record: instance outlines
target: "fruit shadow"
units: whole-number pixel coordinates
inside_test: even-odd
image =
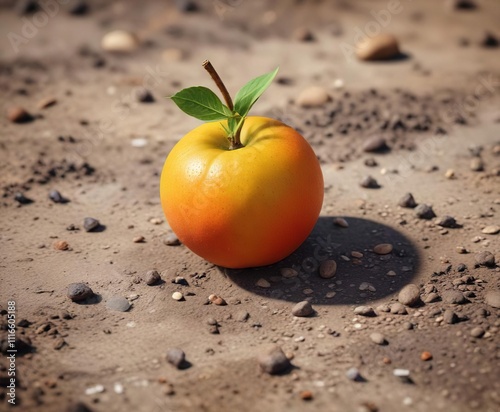
[[[308,239],[290,256],[272,266],[237,270],[233,269],[219,268],[235,285],[250,292],[267,298],[292,302],[298,302],[307,299],[313,303],[326,305],[361,304],[381,299],[397,292],[412,280],[418,272],[421,260],[417,249],[410,239],[394,228],[378,222],[358,217],[345,217],[350,227],[344,228],[334,225],[332,217],[320,217]],[[334,259],[337,264],[337,270],[333,278],[325,279],[319,276],[319,266],[325,259]],[[394,246],[392,252],[385,255],[378,255],[373,252],[374,245],[388,243]],[[299,272],[297,276],[289,278],[282,277],[280,272],[281,268],[292,268]],[[269,282],[270,287],[261,287],[256,285],[257,281],[262,278]],[[362,253],[362,257],[352,257],[352,251]]]

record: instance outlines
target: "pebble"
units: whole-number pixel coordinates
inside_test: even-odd
[[[442,297],[443,299],[446,303],[455,304],[463,304],[467,302],[469,302],[468,301],[463,294],[463,293],[457,290],[447,290],[442,293]]]
[[[100,222],[96,219],[91,217],[88,217],[84,218],[83,226],[86,232],[90,232],[94,231],[100,226]]]
[[[471,161],[470,164],[470,169],[473,171],[479,172],[484,170],[484,163],[482,159],[478,157],[474,157]]]
[[[281,276],[285,278],[293,278],[298,276],[298,272],[294,269],[292,268],[281,268],[280,271]]]
[[[57,103],[57,99],[54,97],[47,97],[42,99],[37,103],[37,107],[40,109],[43,109],[48,108],[56,104]]]
[[[180,301],[184,299],[184,297],[182,293],[177,291],[172,294],[172,298],[177,301]]]
[[[446,215],[436,218],[435,223],[439,226],[447,228],[451,228],[456,227],[456,221],[454,217],[447,215]]]
[[[397,38],[394,35],[383,33],[369,38],[368,37],[359,42],[356,46],[356,54],[358,59],[366,61],[383,60],[394,58],[400,54],[399,46]]]
[[[500,232],[500,226],[496,225],[490,225],[483,228],[482,231],[483,234],[489,234],[494,235]]]
[[[65,251],[69,250],[69,246],[68,242],[63,240],[59,240],[54,242],[53,246],[55,250]]]
[[[388,343],[386,339],[381,333],[375,332],[371,334],[370,333],[370,338],[372,341],[373,342],[378,345],[385,345]]]
[[[364,188],[368,188],[372,189],[379,188],[380,186],[377,181],[376,179],[369,175],[363,178],[360,183],[360,186]]]
[[[433,357],[431,353],[427,351],[425,351],[421,353],[420,358],[423,361],[427,361],[432,360]]]
[[[105,390],[104,386],[99,384],[97,385],[95,385],[86,389],[85,392],[86,395],[93,395],[104,392]]]
[[[314,34],[308,29],[304,27],[298,27],[293,33],[293,39],[303,42],[312,42],[316,40]]]
[[[437,301],[440,300],[440,296],[437,293],[433,292],[431,293],[430,293],[423,299],[424,303],[432,303]]]
[[[393,246],[392,244],[384,243],[382,244],[377,244],[373,249],[374,253],[378,254],[379,255],[386,255],[392,252],[393,248]]]
[[[487,251],[483,251],[475,254],[475,260],[479,265],[483,266],[494,267],[495,265],[495,257],[491,252]]]
[[[313,399],[313,397],[314,397],[312,392],[308,390],[303,390],[305,391],[301,391],[300,396],[301,399],[304,400],[309,401]]]
[[[448,169],[445,173],[445,177],[450,180],[455,178],[456,177],[455,172],[453,169]]]
[[[21,192],[16,192],[14,196],[14,200],[18,202],[21,205],[25,205],[33,203],[33,200],[27,197]]]
[[[495,48],[499,46],[500,42],[496,35],[489,31],[486,31],[483,36],[479,44],[483,47],[491,48]]]
[[[365,166],[370,167],[374,167],[378,166],[378,162],[372,157],[365,159],[364,162]]]
[[[33,116],[22,107],[18,106],[12,106],[14,107],[9,107],[7,111],[7,116],[8,120],[14,123],[25,123],[30,121],[33,120]]]
[[[221,297],[216,295],[210,295],[209,297],[209,301],[214,304],[219,306],[223,306],[227,305],[226,301]]]
[[[314,310],[310,302],[308,301],[304,301],[297,303],[292,309],[292,314],[297,317],[307,317],[313,314]]]
[[[419,303],[420,299],[420,288],[415,284],[408,284],[399,292],[398,296],[398,300],[401,304],[409,306],[414,306]]]
[[[186,359],[186,358],[185,354],[183,350],[178,348],[172,348],[167,351],[166,358],[167,362],[171,364],[177,368],[178,369],[182,369],[185,363]]]
[[[470,331],[470,335],[475,338],[481,338],[485,334],[485,330],[483,328],[479,327],[475,327]]]
[[[452,10],[472,10],[477,8],[477,5],[475,1],[471,0],[448,0],[447,3],[448,8]]]
[[[407,314],[407,311],[404,305],[398,302],[394,303],[390,306],[390,311],[392,314],[396,314],[403,315]]]
[[[172,283],[177,284],[183,285],[185,286],[189,286],[189,284],[187,280],[183,277],[181,276],[176,276],[172,281]]]
[[[76,302],[84,300],[93,296],[94,294],[91,288],[87,285],[83,283],[71,283],[68,287],[67,295],[72,301]]]
[[[298,96],[296,100],[297,105],[307,108],[312,107],[320,107],[326,104],[330,99],[329,95],[324,88],[317,86],[310,86],[302,91]]]
[[[249,319],[250,315],[247,311],[243,310],[241,311],[240,311],[235,315],[235,319],[240,322],[245,322]]]
[[[272,375],[277,374],[283,373],[291,367],[290,361],[280,347],[276,346],[265,351],[259,355],[258,360],[261,369],[265,372]]]
[[[53,201],[55,203],[66,203],[67,201],[68,200],[64,198],[59,191],[55,190],[53,190],[49,192],[49,199]]]
[[[387,150],[388,148],[385,138],[384,138],[380,136],[373,136],[369,138],[363,143],[362,150],[365,152],[378,152]]]
[[[348,222],[343,218],[341,217],[337,217],[333,219],[334,226],[335,225],[344,228],[348,228],[349,226]]]
[[[354,309],[354,313],[357,315],[365,316],[367,317],[371,317],[376,316],[376,314],[373,308],[369,306],[359,306]]]
[[[499,289],[494,291],[489,291],[485,293],[484,299],[485,303],[492,307],[496,308],[500,308],[500,293]]]
[[[414,208],[418,205],[417,204],[412,194],[411,193],[407,193],[399,200],[398,205],[405,208]]]
[[[157,284],[161,279],[161,277],[159,273],[155,270],[148,270],[150,271],[146,272],[145,279],[145,283],[150,286]]]
[[[321,278],[328,279],[334,277],[336,273],[337,267],[337,262],[331,259],[328,259],[320,263],[319,270],[319,275]]]
[[[138,102],[145,103],[150,103],[155,101],[155,100],[151,92],[147,89],[143,87],[136,89],[136,91],[135,95]]]
[[[424,204],[419,204],[415,209],[415,214],[416,214],[418,218],[428,220],[433,218],[436,217],[436,216],[431,206]]]
[[[458,322],[458,317],[455,313],[455,312],[450,309],[447,309],[443,314],[443,321],[448,324],[454,324]]]
[[[179,10],[180,11],[184,13],[194,13],[199,11],[200,10],[199,6],[197,2],[192,0],[176,0],[175,3],[176,6]]]
[[[175,234],[171,233],[170,235],[169,233],[163,241],[164,244],[168,246],[176,246],[180,245],[180,241]]]
[[[106,304],[107,308],[114,311],[125,312],[129,310],[131,306],[130,302],[125,298],[121,296],[114,296],[107,300]]]
[[[406,379],[410,377],[410,371],[407,369],[403,369],[399,368],[393,370],[393,375],[399,378],[401,378]]]
[[[139,40],[135,34],[124,30],[116,30],[108,33],[102,38],[101,45],[102,49],[110,52],[127,53],[132,51],[136,49],[139,45]]]
[[[270,288],[271,286],[270,282],[263,278],[257,279],[256,286],[263,288]]]
[[[359,370],[357,368],[353,367],[346,371],[346,376],[349,380],[354,381],[361,381],[362,379],[362,377]]]
[[[145,241],[145,237],[143,236],[137,236],[133,238],[133,242],[136,243],[144,243]]]

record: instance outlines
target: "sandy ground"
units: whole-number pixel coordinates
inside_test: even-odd
[[[32,342],[16,359],[18,411],[83,410],[80,401],[93,411],[402,411],[495,411],[500,408],[499,357],[499,310],[486,295],[500,292],[499,267],[478,266],[475,255],[488,250],[500,260],[500,234],[482,234],[483,228],[500,224],[500,114],[499,107],[500,69],[499,48],[480,46],[486,30],[499,37],[500,3],[479,0],[477,10],[455,10],[435,1],[400,1],[398,14],[390,14],[384,29],[397,35],[406,58],[372,64],[345,57],[344,51],[361,31],[378,27],[374,15],[389,8],[386,1],[213,1],[199,2],[200,10],[184,14],[171,2],[89,2],[88,13],[75,17],[66,3],[29,37],[22,29],[36,14],[20,15],[13,2],[0,1],[0,82],[2,114],[11,106],[25,106],[35,120],[17,125],[0,116],[1,247],[0,276],[1,340],[6,339],[7,301],[16,301],[18,346]],[[325,179],[325,199],[321,216],[310,238],[290,257],[270,267],[234,271],[213,266],[181,246],[167,246],[164,242],[170,233],[159,203],[159,176],[166,156],[177,140],[199,123],[162,98],[190,85],[213,87],[200,62],[209,57],[233,93],[251,78],[280,65],[279,79],[255,106],[254,114],[274,115],[300,130],[311,143],[321,161]],[[112,29],[129,29],[138,34],[142,46],[132,53],[116,55],[101,50],[100,39]],[[279,377],[261,373],[256,357],[275,343],[292,359],[293,368]],[[398,207],[399,198],[411,191],[418,203],[431,204],[437,216],[453,215],[458,224],[456,228],[442,228],[432,220],[417,219],[414,210]],[[381,305],[397,303],[399,291],[410,282],[420,287],[422,300],[437,292],[437,301],[406,308],[407,315],[386,313]],[[320,109],[301,109],[293,101],[309,85],[319,85],[329,92],[333,100]],[[80,305],[66,297],[69,283],[86,282],[97,295]],[[362,149],[366,138],[383,134],[392,149],[382,154],[367,154]],[[165,361],[165,353],[172,347],[183,348],[191,367],[180,371]],[[290,314],[294,304],[308,298],[316,311],[315,317],[299,318]],[[387,114],[388,129],[377,120],[355,129],[364,112],[375,109]],[[339,264],[334,279],[320,279],[317,265],[327,257]],[[125,296],[133,305],[127,312],[110,311],[105,304],[114,296]],[[146,86],[156,98],[154,103],[136,102],[136,87]],[[83,231],[83,218],[90,216],[102,222],[101,231]],[[316,41],[302,42],[295,38],[297,28],[309,27]],[[142,279],[154,268],[164,281],[148,287]],[[381,188],[365,189],[358,184],[367,174],[375,177]],[[394,245],[390,255],[378,256],[372,249],[381,242]],[[0,369],[1,386],[7,386],[8,361],[2,354]],[[377,316],[365,317],[353,313],[360,304],[374,308]],[[428,129],[412,128],[410,115],[427,119]],[[47,197],[54,188],[70,201],[56,204]],[[398,368],[410,370],[411,381],[404,382],[392,374]],[[210,293],[226,299],[226,307],[206,303]],[[284,279],[279,269],[294,267],[300,275]],[[43,98],[56,98],[55,105],[41,110],[37,105]],[[34,202],[22,206],[13,198],[20,191]],[[345,372],[356,367],[363,381],[350,381]],[[376,345],[369,335],[381,332],[388,344]],[[350,227],[336,227],[332,217],[344,216]],[[460,292],[466,303],[451,303],[451,291]],[[1,389],[0,410],[8,410],[6,389]],[[173,291],[183,291],[186,300],[179,302],[171,298]],[[55,250],[53,244],[63,239],[70,250]],[[484,164],[483,171],[470,170],[479,157]],[[186,278],[188,286],[172,283],[177,275]],[[339,110],[331,124],[324,121],[332,110]],[[455,324],[445,322],[451,310],[457,315]],[[12,32],[25,39],[12,47]],[[255,285],[262,277],[271,284],[264,288]],[[421,361],[423,351],[431,352],[432,360]],[[218,334],[213,333],[213,318],[219,323]],[[312,400],[304,400],[304,391],[312,392]],[[402,118],[404,129],[393,126]]]

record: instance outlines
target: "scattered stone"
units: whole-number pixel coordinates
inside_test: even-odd
[[[457,315],[451,309],[447,309],[443,314],[443,321],[448,324],[453,324],[457,323],[459,319]]]
[[[386,339],[381,333],[375,332],[371,334],[370,333],[370,338],[372,341],[373,342],[378,345],[384,345],[388,344],[388,343]]]
[[[281,276],[285,278],[293,278],[298,276],[298,272],[294,269],[292,268],[281,268],[280,271]]]
[[[456,249],[457,253],[462,254],[466,254],[470,252],[463,246],[457,246]]]
[[[368,317],[372,317],[376,316],[376,314],[373,308],[369,306],[359,306],[354,309],[354,313],[357,315],[365,316]]]
[[[62,196],[60,192],[56,190],[53,190],[49,192],[49,199],[53,201],[55,203],[67,203],[67,199]]]
[[[454,10],[473,10],[477,8],[477,5],[475,1],[471,0],[448,0],[447,5],[449,9]]]
[[[187,280],[183,277],[181,276],[176,276],[172,281],[172,283],[177,284],[183,285],[185,286],[189,286],[189,284]]]
[[[186,358],[185,354],[183,350],[178,348],[172,348],[167,351],[166,358],[167,362],[171,364],[177,368],[178,369],[183,369],[185,365],[186,359]]]
[[[236,314],[235,319],[240,322],[245,322],[249,319],[250,315],[247,311],[243,310],[241,311],[240,311]]]
[[[454,217],[446,215],[436,218],[435,223],[439,226],[447,228],[453,228],[457,226],[456,221]]]
[[[184,297],[182,293],[178,291],[177,291],[172,294],[172,298],[177,301],[180,301],[184,299]]]
[[[373,249],[374,253],[378,254],[379,255],[386,255],[392,252],[393,248],[393,246],[392,244],[384,243],[382,244],[377,244]]]
[[[427,361],[432,360],[433,357],[431,353],[427,351],[425,351],[421,353],[420,358],[423,361]]]
[[[500,293],[499,289],[494,291],[489,291],[485,293],[484,299],[485,303],[492,307],[496,308],[500,308]]]
[[[431,293],[430,293],[423,299],[424,303],[431,303],[436,302],[440,300],[440,296],[437,293],[433,292]]]
[[[214,304],[219,306],[223,306],[227,305],[226,301],[221,297],[216,295],[210,295],[209,297],[209,301]]]
[[[16,192],[14,196],[14,200],[18,202],[21,205],[25,205],[33,203],[33,200],[27,197],[21,192]]]
[[[470,169],[473,171],[477,172],[484,171],[484,163],[482,159],[478,157],[473,157],[475,158],[471,159],[470,165]]]
[[[400,54],[399,46],[397,38],[393,35],[385,33],[380,34],[370,38],[368,37],[359,42],[356,46],[356,54],[358,59],[366,61],[387,60],[399,56]]]
[[[370,167],[374,167],[378,166],[378,162],[373,158],[371,157],[364,160],[364,162],[365,166]]]
[[[380,136],[373,136],[369,138],[363,143],[362,150],[365,152],[379,152],[386,151],[388,148],[385,138],[384,138]]]
[[[479,327],[475,327],[470,331],[470,335],[475,338],[480,338],[484,336],[485,332],[485,331],[483,328]]]
[[[57,103],[57,99],[54,97],[47,97],[42,99],[37,103],[37,107],[40,109],[43,109],[48,108],[55,105]]]
[[[420,288],[415,284],[408,284],[400,291],[398,296],[398,300],[401,304],[409,306],[413,306],[417,305],[420,301]]]
[[[305,390],[300,393],[300,398],[303,400],[309,401],[313,399],[313,397],[314,397],[312,392],[308,390]]]
[[[362,381],[363,379],[358,369],[354,367],[352,367],[346,371],[346,376],[349,380],[357,382]]]
[[[175,234],[171,233],[166,236],[166,237],[163,241],[164,244],[168,246],[177,246],[181,244],[180,240],[179,240]]]
[[[483,36],[483,37],[480,42],[480,46],[487,48],[495,48],[499,46],[500,42],[497,36],[491,32],[490,31],[486,31]]]
[[[259,354],[258,361],[261,369],[265,372],[272,375],[282,373],[287,371],[291,366],[290,361],[280,347],[276,346],[267,350],[260,355]]]
[[[431,206],[424,204],[419,204],[415,209],[415,213],[418,218],[423,219],[429,220],[435,217],[437,217],[436,216]]]
[[[12,106],[14,107],[9,107],[7,110],[7,116],[8,120],[14,123],[26,123],[31,121],[34,119],[33,116],[22,107],[18,106]]]
[[[319,275],[320,277],[325,279],[329,279],[335,276],[337,268],[337,262],[331,259],[328,259],[320,263],[319,270]]]
[[[67,295],[73,302],[77,302],[93,297],[94,293],[91,288],[87,285],[83,283],[72,283],[68,286]]]
[[[261,278],[256,282],[256,286],[263,288],[270,288],[271,286],[270,282],[263,278]]]
[[[341,217],[337,217],[333,219],[334,226],[335,225],[344,228],[348,228],[349,226],[348,222],[343,218]]]
[[[66,341],[61,337],[58,337],[53,343],[53,349],[58,350],[59,350],[66,345]]]
[[[313,314],[314,310],[310,302],[308,301],[304,301],[297,303],[292,309],[292,314],[297,317],[307,317]]]
[[[317,86],[310,86],[302,91],[298,96],[296,100],[297,105],[307,108],[316,107],[320,107],[324,105],[331,100],[329,95],[324,88]]]
[[[293,34],[293,38],[298,41],[305,42],[312,42],[316,40],[314,34],[308,29],[304,27],[300,27],[295,30]]]
[[[124,30],[116,30],[108,33],[102,38],[101,45],[102,49],[109,52],[123,53],[127,53],[132,51],[136,49],[139,45],[139,40],[135,34]]]
[[[107,300],[106,304],[107,308],[114,311],[125,312],[129,310],[131,306],[130,302],[125,298],[121,296],[114,296]]]
[[[361,291],[370,290],[368,291],[375,292],[376,290],[376,288],[371,284],[367,282],[362,282],[359,287],[358,289]]]
[[[59,240],[54,242],[53,246],[55,250],[65,251],[69,250],[69,246],[68,242],[63,240]]]
[[[495,265],[495,257],[491,252],[487,251],[483,251],[476,254],[475,257],[476,262],[481,266],[494,267]]]
[[[147,89],[143,87],[136,89],[136,93],[135,93],[137,101],[141,102],[142,103],[151,103],[155,101],[155,100],[151,92]]]
[[[376,179],[369,175],[368,175],[361,180],[360,185],[361,187],[366,188],[373,189],[380,188],[380,186],[377,181]]]
[[[393,370],[393,374],[396,378],[397,377],[403,381],[404,382],[408,382],[410,379],[410,371],[407,369],[395,369]]]
[[[200,10],[199,6],[197,2],[192,0],[176,0],[175,3],[176,6],[179,10],[180,11],[184,13],[194,13],[199,11]]]
[[[105,390],[104,386],[100,384],[90,387],[85,389],[85,394],[88,395],[95,395],[99,393],[103,393]]]
[[[398,302],[394,303],[390,306],[390,311],[392,314],[405,315],[407,314],[407,311],[404,305]]]
[[[100,227],[100,222],[96,219],[91,217],[87,217],[85,218],[84,219],[83,226],[86,232],[91,232],[96,230],[96,229]]]
[[[137,236],[133,238],[133,242],[136,243],[144,243],[145,241],[145,237],[143,236]]]
[[[483,228],[482,231],[483,234],[489,234],[494,235],[499,233],[500,231],[500,226],[496,225],[490,225]]]
[[[146,274],[145,279],[145,283],[150,286],[157,284],[159,281],[160,283],[161,278],[160,274],[155,270],[149,270]]]
[[[411,193],[407,193],[399,200],[398,205],[405,208],[414,208],[418,205],[417,204],[412,194]]]
[[[457,290],[447,290],[442,293],[442,297],[443,299],[446,303],[455,304],[463,304],[468,302],[468,301],[463,294],[463,293]]]

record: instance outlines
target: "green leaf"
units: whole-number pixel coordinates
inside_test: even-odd
[[[205,87],[198,86],[184,89],[170,97],[179,108],[187,114],[203,121],[213,121],[228,119],[232,114],[228,107],[224,105],[214,92]]]
[[[234,110],[243,117],[247,115],[251,108],[273,81],[279,69],[279,67],[272,72],[260,76],[250,81],[239,90],[235,98]]]

